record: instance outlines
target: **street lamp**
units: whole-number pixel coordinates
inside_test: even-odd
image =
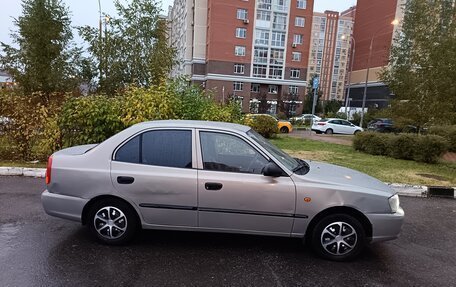
[[[353,67],[355,52],[356,43],[355,39],[351,34],[350,36],[350,46],[352,45],[351,53],[351,57],[349,70],[348,79],[348,87],[345,102],[345,109],[347,120],[349,120],[349,115],[348,110],[350,94],[351,86],[351,76]],[[342,35],[341,39],[344,40],[347,38],[345,35]]]
[[[364,90],[362,104],[361,116],[360,123],[360,127],[363,127],[364,114],[367,91],[368,81],[370,69],[371,60],[373,44],[375,36],[381,31],[385,28],[383,27],[382,27],[374,33],[373,34],[371,38],[369,49],[368,61],[367,66],[366,76]],[[396,26],[400,23],[398,19],[394,19],[391,23],[391,25]]]

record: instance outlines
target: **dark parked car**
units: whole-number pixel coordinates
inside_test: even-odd
[[[377,118],[379,119],[375,119],[369,122],[367,128],[368,131],[385,132],[394,132],[394,129],[393,122],[391,119],[387,118]]]

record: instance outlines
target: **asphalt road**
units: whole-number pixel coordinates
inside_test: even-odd
[[[43,179],[0,176],[0,286],[349,286],[456,286],[456,200],[444,199],[400,198],[407,215],[401,237],[394,241],[372,245],[356,261],[348,263],[336,263],[319,259],[297,239],[183,232],[143,231],[131,245],[123,247],[104,246],[94,242],[86,229],[79,224],[47,216],[42,209],[39,196],[44,187]]]

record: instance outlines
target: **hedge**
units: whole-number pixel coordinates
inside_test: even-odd
[[[356,135],[353,142],[354,149],[363,152],[374,155],[381,155],[388,156],[399,159],[411,160],[428,163],[436,163],[439,159],[448,149],[448,141],[443,137],[435,135],[421,135],[399,134],[396,135],[371,132],[364,132]]]
[[[273,117],[266,115],[257,115],[253,117],[246,117],[244,121],[244,124],[249,126],[260,134],[266,138],[270,138],[276,134],[278,133],[278,129],[277,120],[276,121]]]
[[[432,134],[441,136],[445,138],[448,141],[449,145],[448,149],[452,152],[456,152],[456,125],[452,125],[454,126],[436,126],[429,128],[428,133],[428,134]]]

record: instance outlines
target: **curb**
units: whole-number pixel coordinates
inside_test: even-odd
[[[433,195],[429,193],[429,187],[427,186],[413,185],[393,183],[386,183],[401,196],[414,197],[419,197],[423,198],[432,197]],[[23,176],[28,177],[43,178],[45,177],[46,169],[44,168],[34,168],[12,167],[0,167],[0,176]],[[453,198],[456,199],[456,187],[445,187],[445,189],[453,189]],[[451,196],[445,196],[443,197],[451,198]],[[434,189],[437,187],[431,187]]]
[[[13,167],[0,167],[0,176],[22,176],[40,178],[44,178],[45,176],[46,169],[44,168],[33,168]]]

